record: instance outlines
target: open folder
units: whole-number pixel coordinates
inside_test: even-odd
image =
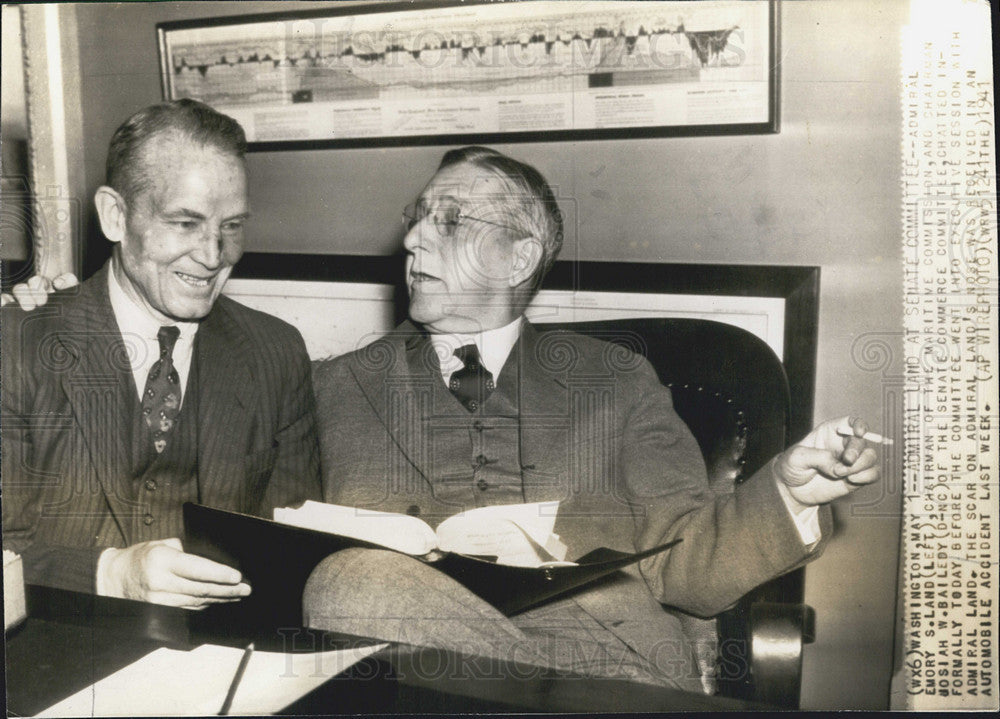
[[[302,624],[302,590],[313,569],[330,553],[351,547],[384,548],[375,543],[322,531],[287,525],[257,517],[187,503],[183,506],[186,551],[229,565],[241,571],[252,588],[252,595],[233,605],[225,605],[226,621],[261,628]],[[676,540],[638,553],[626,553],[604,548],[596,549],[570,563],[538,567],[512,566],[452,552],[435,552],[432,557],[418,558],[448,575],[508,616],[595,581],[639,560],[668,550],[682,540]]]

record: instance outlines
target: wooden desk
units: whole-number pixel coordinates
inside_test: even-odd
[[[728,710],[759,708],[748,703],[622,681],[569,676],[558,672],[439,650],[394,645],[332,679],[281,712],[289,714],[333,714],[499,712],[522,711],[549,712],[646,712]],[[198,613],[168,607],[80,594],[31,585],[27,587],[28,619],[6,637],[7,710],[10,715],[33,715],[160,647],[189,648],[208,642],[240,646],[248,640],[247,635],[202,626]],[[364,638],[289,628],[276,635],[251,637],[262,650],[311,651],[372,643]]]

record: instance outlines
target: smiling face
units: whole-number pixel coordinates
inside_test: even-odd
[[[501,198],[511,191],[502,177],[469,163],[459,163],[438,171],[418,198],[417,205],[423,209],[403,241],[407,251],[406,280],[410,298],[409,317],[432,332],[457,332],[474,333],[508,324],[521,313],[515,301],[518,278],[515,257],[520,233],[502,226],[512,224],[511,215]],[[461,219],[453,223],[456,212]]]
[[[119,262],[115,262],[116,276],[125,291],[160,321],[201,319],[208,314],[244,249],[244,221],[248,213],[247,178],[242,160],[175,135],[152,138],[142,152],[150,182],[148,188],[138,193],[128,204],[109,188],[98,190],[113,194],[125,209],[111,220],[110,230],[102,211],[102,224],[110,240],[119,243]]]

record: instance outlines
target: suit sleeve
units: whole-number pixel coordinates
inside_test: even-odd
[[[43,584],[80,592],[93,592],[97,560],[104,547],[63,544],[41,541],[37,537],[46,486],[52,483],[52,478],[33,468],[40,464],[34,454],[33,434],[37,431],[45,431],[46,422],[43,414],[30,411],[37,391],[32,373],[21,357],[20,327],[24,314],[14,308],[7,308],[2,314],[2,340],[3,360],[2,383],[2,413],[0,417],[0,455],[2,462],[0,469],[0,493],[2,497],[2,523],[3,549],[21,554],[24,570],[24,578],[27,583]],[[88,518],[78,518],[78,522],[87,522]]]
[[[287,338],[286,351],[280,366],[274,368],[281,378],[278,402],[278,428],[273,441],[276,457],[264,499],[263,513],[268,517],[273,508],[297,504],[307,499],[319,499],[321,495],[319,453],[316,425],[314,397],[309,360],[303,340],[297,331],[290,331]]]
[[[659,601],[701,616],[712,616],[733,605],[740,597],[763,582],[792,570],[818,556],[825,542],[810,550],[803,543],[793,520],[780,496],[770,463],[726,495],[710,490],[704,464],[697,442],[673,409],[670,390],[662,386],[647,362],[638,373],[638,380],[628,392],[631,405],[627,410],[619,459],[623,480],[635,513],[635,545],[640,551],[679,537],[684,541],[669,551],[643,561],[639,568],[652,593]],[[822,508],[820,518],[824,536],[829,536],[829,508]]]

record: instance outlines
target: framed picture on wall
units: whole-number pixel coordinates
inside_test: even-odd
[[[695,2],[615,2],[379,3],[284,13],[162,23],[157,26],[164,98],[193,97],[235,117],[245,127],[252,150],[649,137],[676,135],[777,132],[778,125],[777,0],[703,0]]]

